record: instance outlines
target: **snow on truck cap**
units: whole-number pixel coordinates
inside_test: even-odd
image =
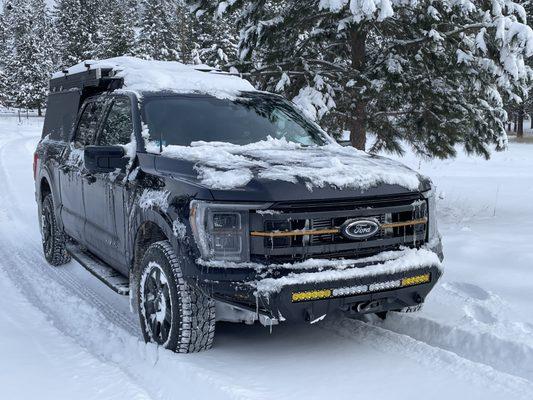
[[[96,61],[85,61],[53,75],[53,79],[87,71],[87,69],[112,69],[115,77],[122,78],[124,82],[123,87],[124,89],[141,93],[146,92],[169,91],[180,93],[197,93],[208,94],[218,98],[232,99],[238,96],[240,92],[256,91],[251,83],[237,76],[222,72],[205,65],[188,65],[173,61],[162,61],[144,60],[133,57],[124,56]]]

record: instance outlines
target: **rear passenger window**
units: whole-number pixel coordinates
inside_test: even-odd
[[[74,142],[76,147],[82,147],[93,144],[100,120],[101,120],[104,103],[100,101],[94,101],[86,104],[82,113],[77,129]]]
[[[99,144],[103,146],[106,145],[123,145],[130,142],[133,130],[133,126],[131,114],[131,108],[130,99],[123,97],[115,98],[99,139]]]

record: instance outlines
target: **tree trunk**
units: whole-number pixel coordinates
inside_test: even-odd
[[[41,117],[42,115],[42,110],[40,106],[38,106],[37,110],[38,108],[38,116]]]
[[[366,148],[366,119],[365,104],[361,101],[357,103],[354,113],[354,115],[351,119],[350,124],[350,141],[353,147],[364,151]]]
[[[523,138],[523,134],[524,116],[524,111],[525,110],[521,109],[518,111],[517,122],[517,137],[519,138]]]
[[[518,121],[517,114],[515,111],[513,114],[513,121],[514,123],[513,128],[513,132],[517,132]]]
[[[353,147],[364,151],[366,147],[366,110],[367,102],[359,97],[353,99],[356,100],[355,109],[349,122],[350,134],[350,141]],[[352,68],[360,72],[364,69],[366,50],[366,32],[357,30],[353,28],[351,29],[349,38],[351,46],[351,58]]]

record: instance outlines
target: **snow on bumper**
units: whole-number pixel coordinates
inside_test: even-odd
[[[280,292],[284,287],[291,286],[311,285],[316,286],[326,283],[333,282],[339,283],[370,277],[387,277],[419,270],[432,268],[441,271],[441,263],[438,257],[434,252],[424,249],[407,249],[396,252],[387,252],[374,257],[358,260],[310,260],[300,264],[304,265],[293,264],[294,269],[300,268],[305,270],[305,266],[317,268],[328,268],[337,263],[339,269],[331,269],[315,272],[293,272],[286,276],[278,278],[265,278],[253,283],[258,295]]]
[[[326,270],[314,272],[292,272],[284,277],[260,279],[253,284],[259,309],[265,310],[267,315],[279,320],[310,321],[340,309],[349,312],[357,313],[378,312],[403,309],[421,304],[432,289],[442,274],[441,263],[438,256],[431,251],[424,249],[407,249],[399,252],[384,253],[376,256],[384,259],[370,264],[361,264],[361,259],[349,266],[344,265],[341,269]],[[387,261],[384,256],[390,257]]]
[[[210,274],[220,271],[226,271],[216,276],[226,279],[209,279],[198,282],[210,296],[218,300],[242,307],[274,320],[308,321],[339,309],[347,311],[356,309],[358,313],[396,310],[421,304],[443,273],[437,248],[429,246],[425,248],[383,252],[371,257],[356,259],[311,259],[300,262],[279,264],[238,263],[196,260],[198,264],[208,269]],[[247,279],[235,279],[242,271],[246,271]],[[372,309],[366,308],[361,312],[361,307],[373,304]]]

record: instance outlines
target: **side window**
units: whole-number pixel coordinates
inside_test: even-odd
[[[111,108],[99,139],[99,145],[123,145],[131,142],[131,138],[133,130],[133,125],[132,120],[130,99],[123,97],[119,97],[114,100]]]
[[[94,143],[95,136],[102,116],[103,107],[104,103],[100,101],[93,101],[86,104],[79,121],[74,141],[75,146],[80,148]]]

